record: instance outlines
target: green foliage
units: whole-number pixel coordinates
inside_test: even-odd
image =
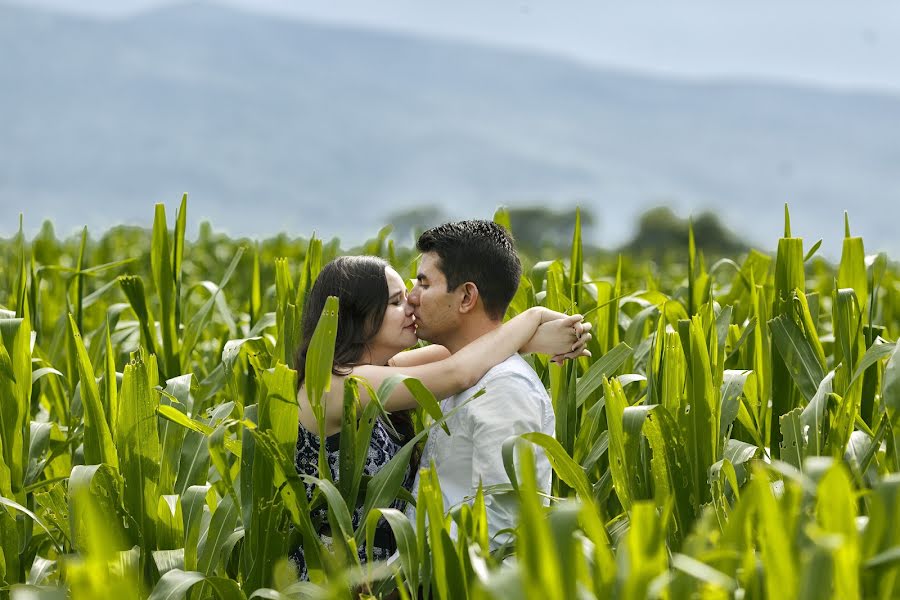
[[[829,266],[791,234],[789,214],[775,255],[729,246],[707,217],[667,226],[681,250],[649,266],[630,253],[612,259],[582,246],[582,228],[592,220],[578,210],[547,223],[534,251],[557,247],[550,260],[529,264],[508,317],[537,304],[584,314],[593,325],[592,356],[557,366],[538,356],[529,358],[551,395],[556,416],[555,437],[527,432],[500,447],[511,483],[479,490],[469,504],[445,507],[436,470],[422,464],[415,523],[389,506],[407,495],[400,484],[417,444],[449,417],[421,382],[400,375],[375,389],[352,376],[345,383],[337,482],[324,467],[317,478],[299,476],[293,463],[298,417],[294,358],[306,294],[323,264],[340,252],[338,243],[277,237],[250,244],[215,234],[206,224],[195,242],[185,240],[187,200],[183,198],[171,231],[161,204],[149,230],[117,228],[94,240],[86,233],[59,241],[48,224],[34,240],[0,241],[0,560],[0,594],[124,598],[349,598],[357,595],[439,598],[823,598],[895,598],[900,588],[900,273],[883,255],[866,258],[862,240],[846,232],[840,264]],[[395,385],[404,385],[419,400],[417,435],[375,477],[362,476],[374,421]],[[316,329],[306,365],[306,386],[319,422],[324,426],[322,395],[331,383],[331,360],[340,306],[330,298]],[[486,504],[494,494],[514,494],[521,508],[517,527],[488,540]],[[360,564],[356,549],[370,544],[382,518],[398,541],[398,561]],[[389,227],[358,247],[390,258],[403,273],[415,267],[415,250],[396,245]],[[495,217],[522,240],[531,239],[536,214],[500,210]],[[538,494],[533,462],[543,454],[554,471],[550,498]],[[285,555],[302,544],[311,581],[299,582]],[[717,248],[733,254],[707,267],[705,255],[720,254]],[[327,507],[327,524],[312,519],[318,506]],[[332,531],[328,545],[316,533],[325,525]],[[350,515],[359,507],[364,517],[355,529]],[[360,385],[373,401],[361,406]]]

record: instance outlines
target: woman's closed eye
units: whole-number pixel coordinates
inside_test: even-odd
[[[407,301],[407,294],[404,292],[397,292],[391,296],[389,300],[389,304],[395,306],[400,306]]]

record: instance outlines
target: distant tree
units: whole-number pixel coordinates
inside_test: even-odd
[[[681,251],[687,249],[689,219],[683,219],[674,214],[670,207],[657,207],[645,212],[640,218],[637,232],[633,239],[620,249],[623,253],[650,256],[656,259],[661,259],[672,250]],[[716,214],[704,212],[692,219],[696,246],[706,254],[714,256],[739,253],[746,250],[748,245],[722,224]]]
[[[521,251],[534,256],[540,255],[542,250],[550,249],[559,251],[570,247],[574,230],[575,216],[575,208],[559,210],[555,210],[542,207],[509,208],[510,222],[517,246]],[[590,211],[581,208],[582,231],[590,230],[595,225],[595,218]]]
[[[387,217],[387,222],[393,226],[393,236],[399,243],[404,244],[414,243],[419,234],[429,228],[446,222],[450,220],[441,208],[431,205],[427,205],[396,211]]]

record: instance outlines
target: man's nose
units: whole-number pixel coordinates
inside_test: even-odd
[[[417,284],[412,289],[407,296],[407,303],[410,305],[418,305],[419,295],[419,289]]]

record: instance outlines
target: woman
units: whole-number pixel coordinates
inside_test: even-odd
[[[326,449],[332,479],[338,479],[339,432],[342,420],[344,379],[351,374],[367,379],[376,390],[386,378],[399,374],[417,378],[439,398],[448,397],[472,386],[490,369],[520,350],[570,356],[588,354],[582,347],[590,337],[586,323],[579,338],[574,327],[582,321],[580,315],[569,316],[542,308],[530,309],[452,355],[443,347],[435,346],[399,353],[417,343],[414,317],[406,299],[406,288],[400,275],[379,257],[352,256],[335,259],[322,269],[305,302],[302,324],[303,341],[296,358],[300,386],[298,393],[300,420],[296,464],[299,473],[318,476],[319,428],[305,391],[305,362],[311,338],[328,295],[339,297],[338,325],[330,390],[324,394]],[[373,475],[393,457],[414,434],[408,411],[419,405],[405,386],[397,386],[390,397],[381,399],[394,428],[377,419],[373,430],[364,474]],[[380,560],[388,557],[396,550],[390,529],[383,520],[376,531],[372,557]],[[411,464],[403,483],[406,490],[411,488],[417,464]],[[300,548],[291,553],[305,579],[306,571]],[[314,510],[313,519],[325,525],[327,508]],[[363,516],[359,507],[352,514],[353,528],[358,527]],[[364,405],[370,401],[367,391],[360,387],[360,401]],[[359,549],[360,560],[365,560],[365,548],[363,544]],[[402,511],[404,502],[398,501],[392,505]],[[399,439],[389,432],[392,428],[400,435]]]

